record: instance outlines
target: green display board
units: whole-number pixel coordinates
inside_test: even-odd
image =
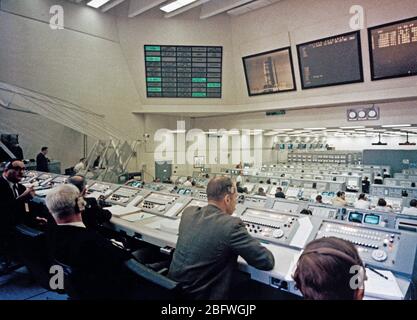
[[[146,82],[147,97],[170,98],[221,98],[222,88],[222,47],[216,46],[179,46],[157,45],[145,45],[144,50],[145,54]]]

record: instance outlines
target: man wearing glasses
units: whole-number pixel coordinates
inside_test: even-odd
[[[264,247],[247,232],[245,225],[241,219],[232,215],[235,210],[238,195],[236,187],[229,177],[216,177],[209,181],[207,188],[208,205],[204,207],[189,207],[183,212],[179,228],[179,236],[168,276],[181,284],[188,299],[208,299],[212,300],[227,299],[233,273],[237,266],[237,259],[239,255],[250,265],[262,270],[271,270],[274,265],[274,258],[271,252]]]
[[[29,206],[28,205],[29,200],[33,197],[34,191],[32,187],[28,188],[20,184],[25,170],[24,162],[14,159],[6,163],[3,173],[0,177],[0,256],[2,251],[8,251],[12,238],[13,228],[18,224],[25,223],[28,219]]]

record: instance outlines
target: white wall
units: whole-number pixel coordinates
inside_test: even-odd
[[[83,155],[83,135],[73,130],[49,120],[41,116],[4,109],[0,107],[0,133],[11,134],[19,134],[19,142],[24,152],[25,159],[35,159],[42,146],[49,146],[48,158],[61,161],[61,167],[62,173],[67,168],[74,166]]]
[[[372,101],[387,101],[393,99],[417,97],[416,82],[416,77],[376,81],[370,82],[369,56],[366,29],[361,31],[363,61],[364,83],[337,86],[307,90],[301,90],[301,86],[296,49],[297,44],[352,31],[349,26],[350,15],[349,10],[352,5],[361,5],[365,10],[365,28],[410,17],[417,16],[417,8],[415,0],[392,1],[388,0],[364,0],[359,2],[350,0],[293,0],[289,1],[281,1],[275,4],[232,19],[232,29],[237,103],[244,109],[264,109],[269,108],[316,107],[333,104],[358,103]],[[287,46],[291,45],[296,80],[298,91],[285,93],[254,97],[248,97],[241,57]],[[340,63],[343,63],[343,57],[340,57]]]

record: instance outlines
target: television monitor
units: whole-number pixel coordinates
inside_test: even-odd
[[[357,31],[312,41],[297,45],[298,58],[302,88],[307,89],[352,83],[363,82],[362,56],[361,49],[360,32]]]
[[[248,92],[249,96],[268,94],[291,91],[295,91],[296,89],[291,51],[291,47],[277,49],[248,56],[242,58]]]
[[[364,214],[359,212],[350,212],[348,217],[348,221],[358,223],[362,223],[362,221]]]
[[[372,27],[368,29],[368,35],[370,59],[371,75],[371,80],[379,80],[400,77],[412,76],[417,75],[417,60],[416,56],[417,48],[417,17],[407,19]]]

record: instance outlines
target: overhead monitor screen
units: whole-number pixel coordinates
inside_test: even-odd
[[[363,77],[362,62],[360,40],[360,35],[359,31],[348,33],[297,45],[298,56],[302,86],[303,89],[307,89],[328,86],[338,85],[359,82],[363,82]]]
[[[268,94],[296,90],[290,46],[286,48],[278,49],[249,56],[243,57],[243,62],[248,92],[249,96]]]
[[[223,48],[218,46],[177,46],[155,45],[145,45],[146,86],[148,98],[154,97],[181,98],[221,98],[222,92],[222,52]]]
[[[374,27],[368,29],[368,34],[370,55],[371,75],[372,80],[378,80],[390,78],[409,76],[417,75],[417,17],[409,19],[390,23]]]

